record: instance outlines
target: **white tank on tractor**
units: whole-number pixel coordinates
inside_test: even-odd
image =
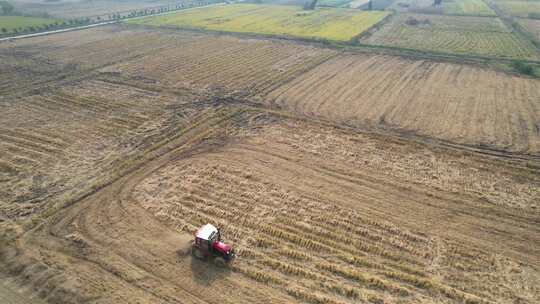
[[[221,234],[219,229],[209,223],[199,228],[195,234],[195,238],[192,247],[192,255],[199,259],[203,259],[212,258],[217,265],[221,266],[233,260],[235,256],[235,252],[231,245],[229,245],[221,241]]]

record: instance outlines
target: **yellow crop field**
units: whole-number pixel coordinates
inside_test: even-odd
[[[238,4],[192,10],[164,16],[151,17],[129,21],[129,23],[157,26],[212,30],[219,31],[263,34],[338,41],[348,41],[367,30],[387,16],[390,12],[364,12],[356,10],[333,8],[319,8],[313,11],[304,11],[299,7],[291,6]]]

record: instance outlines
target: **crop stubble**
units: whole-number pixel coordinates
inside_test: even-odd
[[[503,73],[457,64],[402,59],[397,57],[362,55],[337,56],[270,93],[266,101],[288,110],[314,117],[320,117],[354,126],[376,126],[408,131],[463,144],[478,145],[513,151],[536,153],[540,152],[540,135],[538,122],[540,118],[540,84],[538,80],[508,75]]]
[[[538,249],[527,244],[539,242],[535,218],[539,179],[526,168],[455,151],[354,133],[316,124],[281,118],[251,110],[229,108],[192,120],[194,127],[178,140],[178,147],[49,219],[43,227],[25,236],[22,248],[26,260],[34,259],[63,268],[63,275],[51,270],[39,269],[28,276],[39,278],[44,285],[51,278],[78,278],[69,299],[87,299],[106,293],[105,302],[121,303],[137,297],[145,301],[198,303],[222,298],[233,303],[298,301],[312,303],[335,303],[419,301],[461,303],[513,302],[517,299],[532,303],[540,296],[533,282],[537,279]],[[238,248],[238,258],[229,269],[216,269],[207,262],[194,261],[189,255],[188,242],[194,229],[207,221],[223,227],[224,235]],[[73,262],[68,262],[56,251],[60,249]],[[26,272],[37,267],[29,261]],[[61,282],[59,290],[70,287]]]
[[[407,60],[399,57],[346,55],[293,43],[247,40],[190,33],[176,34],[111,27],[82,32],[98,44],[88,52],[86,44],[72,45],[70,33],[22,41],[16,46],[40,45],[44,48],[21,61],[24,68],[33,66],[25,60],[48,61],[66,68],[67,83],[58,80],[33,91],[31,83],[54,72],[12,68],[28,89],[2,99],[2,150],[3,178],[1,219],[2,233],[25,230],[14,221],[38,215],[35,228],[19,238],[15,246],[1,247],[2,263],[53,302],[148,303],[184,302],[271,303],[298,302],[318,303],[397,302],[538,302],[540,295],[537,285],[539,260],[538,243],[538,170],[524,162],[487,157],[455,149],[378,135],[365,135],[321,124],[267,113],[265,109],[235,105],[219,106],[211,92],[262,101],[269,100],[292,113],[325,118],[334,124],[387,125],[445,139],[472,144],[488,142],[515,151],[538,152],[538,138],[532,133],[500,133],[492,126],[500,111],[511,111],[507,100],[513,100],[528,127],[538,116],[538,84],[533,80],[462,65]],[[228,269],[217,269],[210,264],[194,260],[187,254],[193,229],[205,222],[217,223],[238,249],[239,259]],[[476,131],[453,137],[445,133],[468,110],[448,117],[444,125],[437,122],[447,115],[434,109],[457,101],[476,111],[462,120],[481,121],[480,110],[497,104]],[[91,194],[49,214],[42,202],[60,202],[90,188]],[[155,43],[155,50],[135,42],[141,35]],[[253,79],[230,77],[248,70]],[[359,105],[354,114],[347,113],[345,104]],[[515,89],[510,92],[488,91],[502,87]],[[195,54],[220,48],[199,59]],[[420,102],[411,97],[413,93],[424,97]],[[225,72],[208,75],[210,69]],[[461,95],[452,95],[458,86]]]

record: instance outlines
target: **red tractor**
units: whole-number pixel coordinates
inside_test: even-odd
[[[235,256],[234,249],[229,245],[222,242],[220,231],[214,226],[210,224],[206,224],[199,228],[195,235],[195,239],[192,248],[192,255],[199,259],[205,259],[209,257],[213,258],[215,263],[220,266],[225,264],[233,260]]]

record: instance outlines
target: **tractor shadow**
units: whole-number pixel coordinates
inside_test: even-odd
[[[194,257],[190,256],[191,262],[191,266],[192,274],[194,281],[201,285],[210,286],[213,282],[217,280],[221,280],[225,278],[231,274],[231,270],[228,265],[223,266],[219,266],[213,263],[211,259],[200,260]]]
[[[227,277],[232,273],[231,268],[227,265],[223,266],[219,266],[214,263],[212,259],[208,258],[208,259],[201,260],[194,257],[190,254],[186,254],[182,252],[177,252],[178,258],[184,260],[190,264],[191,271],[193,279],[197,284],[205,286],[211,286],[214,281],[218,281],[223,279]]]

